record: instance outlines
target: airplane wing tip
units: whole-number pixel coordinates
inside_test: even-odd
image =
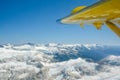
[[[61,20],[63,19],[57,19],[56,22],[60,24],[62,24]]]

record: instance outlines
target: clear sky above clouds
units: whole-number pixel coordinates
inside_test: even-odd
[[[89,6],[89,5],[94,3],[98,0],[0,0],[0,44],[13,43],[17,44],[22,43],[30,42],[35,43],[48,43],[52,42],[59,43],[73,43],[90,44],[94,43],[99,44],[118,45],[120,45],[120,38],[117,36],[109,29],[104,25],[102,29],[102,30],[99,31],[95,29],[95,27],[91,25],[85,25],[85,27],[83,29],[78,26],[80,25],[66,25],[57,23],[56,20],[66,16],[69,15],[72,9],[78,6],[83,5]]]

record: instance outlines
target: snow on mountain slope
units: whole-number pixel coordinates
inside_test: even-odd
[[[116,46],[104,46],[96,44],[84,44],[86,45],[78,44],[58,44],[52,43],[44,45],[45,44],[36,44],[26,43],[28,44],[18,45],[10,45],[12,44],[2,45],[0,47],[0,80],[120,80],[120,47]]]
[[[84,61],[86,60],[79,58],[78,59],[66,61],[64,62],[47,64],[46,67],[49,67],[48,73],[49,79],[47,80],[119,80],[120,78],[120,66],[113,66],[96,63]]]

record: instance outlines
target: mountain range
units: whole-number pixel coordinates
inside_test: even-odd
[[[41,44],[25,43],[27,44],[16,45],[10,44],[0,45],[0,80],[120,80],[120,46],[110,46],[94,44],[57,44],[53,43],[45,44]]]

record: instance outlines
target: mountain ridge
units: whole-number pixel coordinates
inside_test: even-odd
[[[120,56],[120,47],[116,46],[106,46],[95,44],[70,44],[57,44],[53,43],[47,44],[34,44],[28,43],[30,44],[12,45],[14,44],[1,45],[0,50],[0,79],[3,80],[48,80],[119,80],[120,78],[119,76],[120,72],[120,62],[119,64]]]

